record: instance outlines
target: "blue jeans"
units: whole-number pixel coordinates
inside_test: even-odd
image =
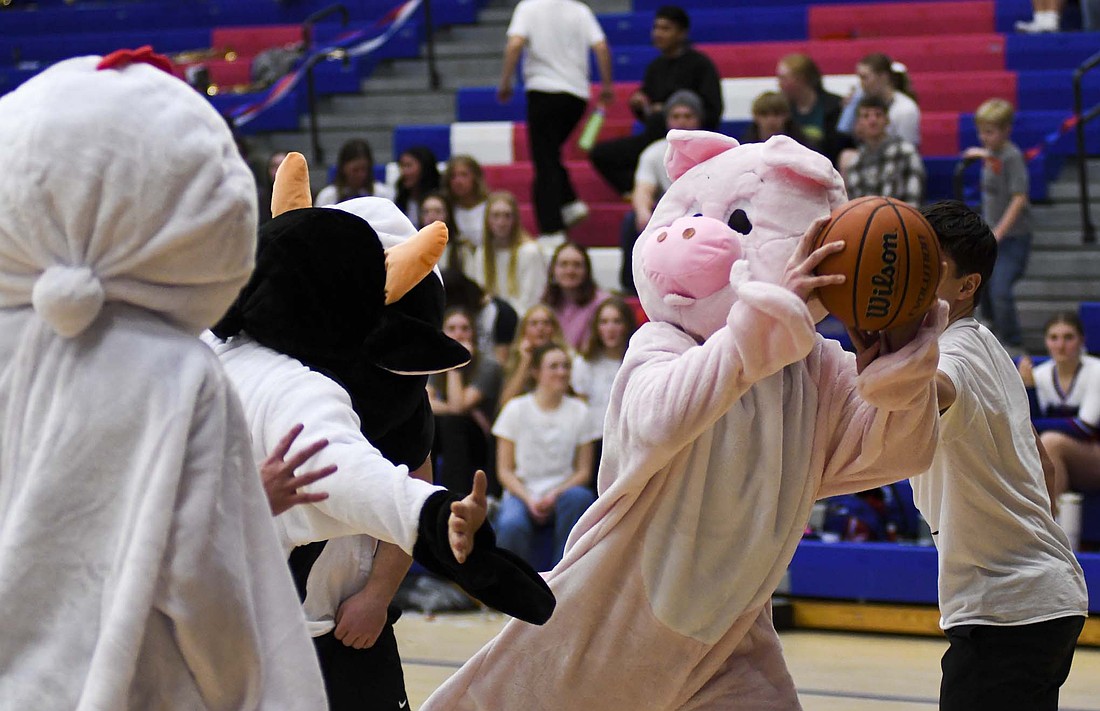
[[[1000,241],[995,265],[989,283],[983,292],[981,302],[983,315],[992,322],[994,331],[1003,344],[1019,348],[1023,342],[1013,290],[1015,284],[1024,274],[1030,253],[1031,235],[1027,235],[1006,237]]]
[[[557,499],[551,521],[543,526],[536,525],[523,501],[508,492],[504,493],[494,526],[498,545],[517,554],[537,569],[542,567],[536,559],[533,543],[538,530],[553,527],[553,543],[551,568],[563,558],[566,541],[572,528],[587,509],[595,500],[595,494],[587,487],[575,486],[562,493]]]

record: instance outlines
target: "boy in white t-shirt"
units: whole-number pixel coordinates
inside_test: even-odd
[[[497,439],[497,464],[499,480],[505,491],[495,526],[498,545],[519,555],[533,565],[532,539],[536,528],[554,525],[554,543],[551,567],[561,560],[567,538],[574,525],[596,498],[590,485],[592,477],[594,441],[602,436],[602,423],[594,424],[583,401],[568,395],[571,367],[569,356],[559,345],[550,344],[537,348],[531,358],[536,384],[533,391],[512,399],[505,404],[492,429]]]
[[[1083,573],[1062,530],[1053,519],[1045,474],[1049,465],[1030,421],[1027,395],[1012,360],[993,334],[971,315],[997,258],[997,243],[988,225],[962,202],[944,201],[921,209],[939,237],[947,267],[937,294],[950,305],[949,325],[939,340],[940,356],[936,384],[941,416],[938,448],[930,470],[912,479],[916,505],[929,523],[939,554],[939,599],[941,622],[951,646],[942,658],[941,711],[995,709],[999,711],[1057,709],[1058,691],[1068,676],[1077,639],[1088,612]]]

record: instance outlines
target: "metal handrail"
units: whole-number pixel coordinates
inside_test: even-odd
[[[323,150],[320,143],[317,120],[315,85],[312,71],[315,64],[326,56],[322,55],[309,56],[313,46],[313,27],[318,21],[336,13],[341,13],[342,25],[346,27],[349,21],[349,14],[347,8],[342,4],[333,4],[314,13],[304,20],[301,27],[305,54],[308,58],[304,67],[306,78],[309,121],[313,164],[318,167],[324,164]],[[344,62],[348,61],[345,53]]]
[[[441,83],[440,76],[437,69],[435,52],[434,35],[434,28],[432,23],[431,4],[431,0],[423,0],[424,13],[426,49],[429,81],[429,88],[433,90],[439,90]]]
[[[1088,172],[1085,143],[1085,124],[1100,115],[1100,105],[1094,106],[1087,114],[1082,114],[1082,84],[1084,75],[1100,64],[1100,51],[1081,64],[1074,72],[1074,114],[1076,122],[1076,140],[1083,237],[1083,242],[1090,243],[1096,242],[1096,231],[1091,218],[1091,211],[1089,199]]]

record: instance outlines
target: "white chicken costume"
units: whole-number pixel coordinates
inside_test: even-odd
[[[574,528],[562,562],[546,577],[559,602],[552,619],[541,629],[512,621],[429,699],[423,711],[459,710],[514,711],[581,709],[746,709],[799,709],[799,704],[770,616],[770,598],[795,551],[814,502],[821,497],[866,489],[926,470],[932,458],[938,422],[933,382],[938,356],[936,338],[946,319],[942,305],[909,345],[875,360],[858,376],[854,356],[815,332],[810,310],[798,296],[776,284],[808,226],[846,200],[842,181],[828,160],[784,137],[746,146],[714,133],[671,131],[665,165],[675,182],[660,202],[634,250],[634,274],[649,321],[633,336],[613,389],[605,427],[598,500]]]

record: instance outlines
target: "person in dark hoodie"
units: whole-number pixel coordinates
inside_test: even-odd
[[[292,153],[281,168],[273,202],[274,218],[261,229],[256,272],[213,332],[220,339],[212,344],[243,401],[256,457],[263,458],[291,417],[304,423],[307,440],[326,439],[329,446],[312,461],[313,468],[334,463],[339,470],[325,481],[327,500],[296,507],[275,518],[319,657],[331,709],[398,708],[407,701],[393,628],[397,613],[387,613],[390,598],[408,567],[410,554],[432,572],[454,580],[475,598],[507,613],[538,624],[549,618],[554,598],[538,575],[509,552],[499,549],[485,517],[485,477],[479,472],[472,494],[464,499],[407,475],[410,471],[430,480],[429,452],[432,440],[432,416],[425,388],[427,374],[460,366],[470,359],[465,349],[440,332],[444,288],[433,268],[446,242],[446,230],[438,222],[413,235],[412,225],[390,201],[367,197],[333,208],[311,208],[305,159]]]

